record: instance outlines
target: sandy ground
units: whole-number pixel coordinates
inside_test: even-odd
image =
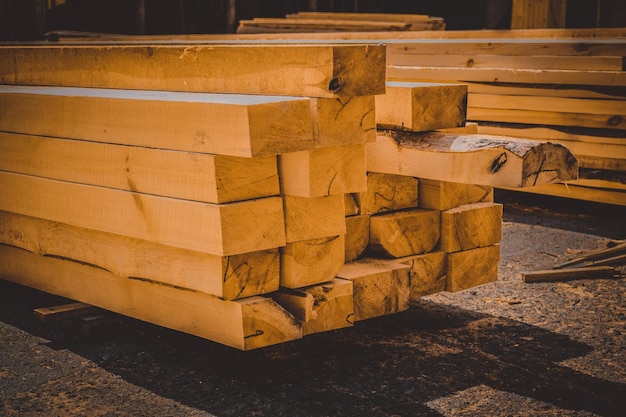
[[[33,319],[33,308],[65,303],[64,299],[0,281],[0,416],[465,416],[623,416],[626,405],[626,279],[582,280],[559,283],[524,284],[519,276],[521,271],[543,269],[581,253],[606,246],[610,239],[626,239],[626,209],[574,203],[560,200],[518,203],[514,195],[496,196],[506,203],[498,281],[461,292],[436,294],[416,301],[407,312],[357,323],[353,328],[311,336],[295,342],[244,353],[211,342],[122,317],[119,324],[88,341],[67,323],[42,324]]]

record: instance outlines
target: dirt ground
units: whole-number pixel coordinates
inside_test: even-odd
[[[626,279],[581,280],[558,283],[523,284],[519,275],[522,271],[543,269],[590,250],[605,247],[611,239],[626,239],[626,209],[498,192],[495,199],[505,204],[499,281],[457,293],[442,293],[417,300],[407,312],[357,323],[353,328],[311,336],[298,341],[244,353],[208,341],[123,317],[110,331],[85,341],[68,323],[42,324],[33,319],[33,308],[61,304],[66,300],[0,280],[0,416],[11,416],[325,416],[623,416],[626,408]]]

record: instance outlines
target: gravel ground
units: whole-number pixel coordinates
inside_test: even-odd
[[[70,323],[42,324],[33,319],[33,308],[61,304],[66,300],[0,280],[0,415],[9,416],[487,416],[623,416],[626,405],[626,308],[624,279],[581,280],[558,283],[523,284],[519,276],[521,271],[543,269],[581,253],[606,246],[610,240],[626,238],[626,210],[622,207],[596,205],[498,192],[495,199],[505,204],[499,281],[457,293],[441,293],[419,299],[404,313],[357,323],[353,328],[311,336],[295,342],[244,353],[210,342],[124,317],[110,330],[85,340]]]

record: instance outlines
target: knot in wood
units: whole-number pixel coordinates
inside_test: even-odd
[[[497,173],[507,161],[507,157],[506,153],[502,153],[493,161],[490,170],[491,173]]]

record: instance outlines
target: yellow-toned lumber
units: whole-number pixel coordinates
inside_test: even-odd
[[[359,211],[357,193],[347,193],[344,195],[345,215],[350,216],[358,215]]]
[[[420,187],[418,197],[418,206],[422,208],[441,210],[446,210],[463,205],[468,204],[482,202],[493,202],[494,194],[493,187],[489,186],[481,185],[458,183],[423,178],[419,180]]]
[[[502,204],[486,202],[463,205],[447,210],[441,212],[441,236],[440,249],[445,252],[455,252],[493,245],[500,242],[502,235],[502,220],[503,208]]]
[[[282,289],[271,296],[288,311],[301,321],[303,336],[311,334],[334,330],[354,326],[354,308],[353,285],[351,281],[334,278],[329,282],[297,289]]]
[[[416,208],[418,205],[418,180],[410,176],[369,172],[367,175],[367,191],[356,194],[359,206],[359,213],[364,214],[373,214],[409,208]]]
[[[491,282],[497,281],[498,275],[498,264],[500,257],[500,245],[495,245],[447,254],[447,285],[446,290],[452,292],[463,290]]]
[[[306,197],[286,196],[283,197],[284,205],[286,240],[288,243],[332,236],[344,235],[346,231],[345,220],[344,195],[330,195],[332,196],[316,197],[310,198]]]
[[[550,84],[585,85],[599,86],[598,85],[626,86],[626,75],[623,71],[571,70],[544,70],[500,68],[477,68],[402,66],[392,64],[387,66],[388,81],[421,82],[476,82],[509,83]]]
[[[288,288],[298,288],[318,284],[332,280],[337,272],[344,263],[345,241],[344,235],[333,236],[288,243],[280,249],[280,286]]]
[[[280,153],[310,149],[314,147],[311,111],[309,99],[302,98],[232,94],[215,94],[85,88],[10,86],[0,86],[0,107],[4,116],[0,119],[0,130],[11,132],[113,143],[245,157],[275,155]]]
[[[590,279],[599,278],[604,279],[613,278],[620,275],[616,271],[615,267],[609,266],[593,266],[589,267],[578,267],[553,270],[543,270],[521,273],[522,280],[527,283],[550,282],[554,282],[581,279]]]
[[[133,146],[128,146],[0,132],[0,170],[71,182],[83,183],[129,191],[213,203],[222,203],[252,199],[280,194],[276,156],[246,158],[190,152],[175,151]]]
[[[566,24],[566,0],[512,0],[511,25],[511,29],[557,28],[564,28]]]
[[[311,98],[314,138],[316,146],[321,147],[355,144],[362,144],[375,141],[376,133],[375,106],[375,97],[371,96],[355,97],[318,98]]]
[[[251,20],[240,20],[237,30],[237,34],[245,34],[287,32],[326,32],[330,31],[334,32],[351,31],[365,32],[370,31],[386,31],[411,30],[411,24],[406,22],[347,20],[312,19],[272,18],[255,18]]]
[[[439,210],[417,209],[406,209],[408,210],[397,211],[370,216],[370,236],[369,249],[387,257],[397,258],[430,252],[435,248],[440,238],[440,214]]]
[[[360,257],[366,250],[369,244],[369,226],[370,222],[369,215],[355,215],[346,217],[345,221],[346,225],[345,246],[345,255],[344,253],[345,262],[350,262]]]
[[[325,45],[255,44],[218,44],[136,45],[60,45],[0,46],[0,83],[7,84],[118,88],[221,93],[280,95],[315,97],[359,96],[382,94],[385,90],[385,45],[347,45],[329,44]]]
[[[317,19],[340,20],[362,20],[395,21],[417,23],[421,23],[440,20],[443,18],[430,16],[423,14],[393,13],[366,13],[360,12],[356,13],[344,12],[313,12],[302,11],[292,14],[288,14],[287,17],[297,19],[308,19],[313,18]]]
[[[365,191],[367,186],[365,145],[345,145],[341,146],[318,147],[313,150],[287,153],[278,156],[278,168],[281,194],[286,195],[304,197],[317,197]]]
[[[285,244],[285,222],[282,200],[279,196],[222,204],[212,204],[157,196],[88,185],[66,182],[19,174],[0,172],[0,210],[36,217],[80,227],[117,234],[171,246],[223,256],[275,248]],[[343,223],[343,196],[341,196],[341,214]]]
[[[226,299],[240,298],[269,293],[279,289],[280,271],[279,249],[270,249],[229,256],[218,256],[200,252],[182,249],[124,236],[77,227],[47,220],[0,211],[0,243],[25,249],[40,255],[68,259],[96,266],[109,271],[119,276],[139,278],[214,295]]]
[[[478,124],[475,122],[466,122],[464,126],[459,127],[455,128],[437,129],[437,131],[442,133],[465,134],[474,134],[479,133],[478,130]]]
[[[467,86],[462,84],[422,83],[387,82],[385,94],[376,96],[376,123],[383,128],[398,128],[413,131],[423,131],[464,126],[466,120],[467,104]]]
[[[623,206],[626,206],[626,190],[623,188],[625,184],[600,180],[586,179],[584,180],[573,181],[560,184],[549,184],[523,189],[514,189],[517,191],[527,192],[535,194],[552,196],[585,201]]]
[[[523,187],[555,182],[568,181],[577,178],[578,164],[574,155],[562,145],[546,142],[478,134],[460,135],[431,132],[427,133],[393,132],[379,132],[376,143],[367,144],[367,170],[371,172],[380,172],[461,183],[508,187]]]
[[[369,258],[364,258],[353,262],[346,263],[338,273],[336,277],[352,281],[354,297],[354,322],[408,310],[410,289],[409,276],[409,266],[392,261]]]
[[[88,304],[75,302],[75,303],[64,304],[55,306],[38,308],[34,309],[33,314],[36,319],[42,322],[48,322],[58,320],[66,320],[92,314],[97,314],[101,310]]]
[[[301,327],[294,317],[270,298],[259,296],[229,301],[199,292],[160,284],[146,280],[123,278],[97,267],[62,259],[37,255],[27,251],[0,244],[0,277],[13,282],[86,303],[158,325],[194,335],[243,350],[249,350],[301,338]]]
[[[447,283],[447,278],[446,253],[442,251],[436,251],[420,255],[415,255],[396,259],[397,262],[410,266],[410,299],[414,300],[427,295],[445,291]]]

